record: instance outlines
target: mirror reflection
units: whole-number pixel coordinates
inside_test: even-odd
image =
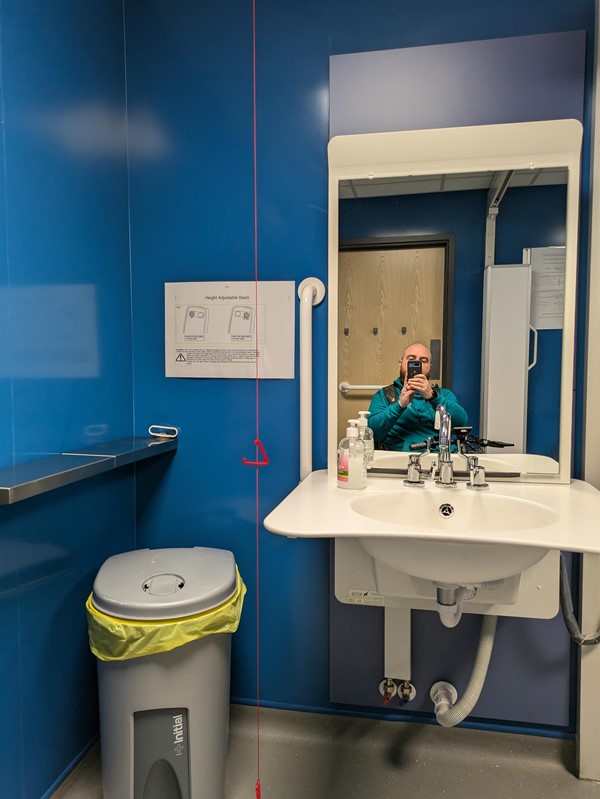
[[[537,454],[539,471],[558,472],[567,189],[568,169],[556,167],[339,181],[338,328],[338,375],[337,424],[339,440],[350,418],[357,418],[359,410],[370,410],[378,449],[402,451],[432,429],[434,408],[443,398],[456,425],[470,425],[476,434],[513,445],[506,449],[487,452]],[[421,362],[421,374],[407,381],[408,360]]]
[[[379,449],[408,451],[413,445],[418,445],[436,436],[435,421],[436,410],[441,406],[450,414],[453,427],[462,427],[467,425],[467,414],[451,390],[433,383],[431,379],[431,368],[432,354],[430,349],[421,343],[415,343],[408,346],[403,353],[400,362],[399,377],[391,384],[377,391],[369,405],[368,425],[373,430],[375,444]]]

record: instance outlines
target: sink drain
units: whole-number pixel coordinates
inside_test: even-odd
[[[442,517],[446,518],[450,518],[454,514],[454,510],[453,506],[449,503],[444,503],[439,506],[439,512]]]

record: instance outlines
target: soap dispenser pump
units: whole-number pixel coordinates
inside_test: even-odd
[[[348,420],[349,426],[346,430],[346,437],[340,441],[337,453],[337,483],[338,487],[352,490],[365,488],[367,479],[365,459],[365,443],[359,436],[358,425],[358,420]]]
[[[372,429],[368,425],[368,421],[366,417],[370,416],[370,411],[359,411],[358,427],[359,437],[364,441],[365,447],[365,460],[367,468],[373,461],[374,459],[374,434]]]

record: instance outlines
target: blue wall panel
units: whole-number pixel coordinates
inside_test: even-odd
[[[12,420],[12,389],[10,371],[10,364],[11,358],[8,286],[9,286],[8,265],[6,255],[6,224],[0,224],[0,418],[7,420]],[[13,447],[13,425],[4,423],[4,435],[0,436],[0,464],[11,463]],[[4,136],[0,141],[0,220],[5,220],[6,216],[5,205],[5,187],[6,181]],[[0,81],[0,113],[2,117],[2,124],[4,127],[4,95],[2,81]]]
[[[164,379],[163,281],[253,279],[252,88],[252,47],[250,5],[239,3],[226,20],[213,8],[186,2],[150,10],[145,2],[131,2],[126,16],[129,114],[135,118],[143,109],[165,133],[170,147],[152,158],[137,154],[132,140],[131,181],[134,347],[137,433],[157,420],[182,426],[178,453],[156,499],[141,473],[138,482],[140,546],[205,545],[233,549],[249,589],[242,624],[234,640],[232,690],[235,698],[252,701],[256,696],[255,665],[255,472],[240,460],[254,455],[255,419],[254,381]],[[286,44],[294,69],[279,75],[267,55],[273,47],[279,52],[283,44],[260,24],[259,68],[271,75],[287,98],[273,106],[261,95],[258,102],[259,129],[270,130],[278,145],[259,138],[258,169],[260,278],[301,280],[310,273],[324,277],[326,266],[326,163],[327,109],[314,87],[315,75],[326,90],[327,62],[316,66],[310,48],[302,49],[316,22],[299,7],[290,15],[290,7],[274,12],[295,40]],[[327,542],[306,542],[293,546],[261,530],[262,681],[265,700],[319,707],[327,706],[327,626],[314,618],[313,607],[328,607]],[[298,481],[297,386],[293,381],[268,380],[260,385],[260,434],[272,464],[260,472],[261,519]],[[321,404],[316,465],[323,465],[324,382],[325,362],[322,352],[315,369]],[[307,665],[287,681],[280,670],[290,660],[300,663],[299,654]],[[273,412],[290,420],[287,433],[273,425]],[[323,307],[317,312],[320,340],[326,333]],[[298,169],[316,179],[297,181]],[[303,124],[298,124],[298,103],[305,109]],[[291,180],[296,180],[295,194],[288,192]],[[304,77],[308,69],[312,73],[309,87]],[[262,238],[260,231],[267,229],[274,235]],[[143,512],[147,502],[154,512]],[[298,595],[299,604],[288,601]]]
[[[585,60],[585,31],[497,39],[335,56],[331,60],[330,78],[331,92],[330,135],[492,124],[565,118],[582,119],[584,87],[582,76]]]
[[[438,0],[428,0],[399,4],[392,0],[380,0],[376,3],[366,5],[360,0],[330,0],[331,26],[331,49],[334,54],[419,46],[566,31],[583,30],[593,31],[594,3],[590,0],[576,0],[566,5],[560,1],[548,3],[544,0],[530,0],[525,8],[519,0],[507,0],[501,3],[472,5],[468,0],[458,0],[450,6]]]
[[[254,473],[241,465],[241,456],[253,454],[254,422],[254,386],[251,381],[165,379],[163,359],[163,282],[253,279],[252,195],[251,4],[202,7],[190,0],[154,5],[132,0],[126,4],[129,115],[162,132],[165,148],[144,156],[132,132],[131,209],[136,428],[139,434],[152,422],[179,424],[182,432],[179,451],[163,484],[139,474],[139,544],[149,546],[201,544],[233,549],[249,588],[244,619],[234,641],[233,698],[253,700],[255,651]],[[298,281],[311,274],[326,280],[327,168],[329,55],[333,54],[572,30],[587,31],[586,74],[590,80],[595,6],[591,0],[565,4],[536,1],[524,7],[515,0],[486,9],[461,0],[450,7],[436,0],[400,5],[383,0],[368,3],[307,0],[301,3],[257,0],[258,241],[260,278]],[[325,542],[281,540],[260,530],[262,700],[269,703],[328,709],[327,686],[328,635],[327,594],[328,546]],[[297,381],[262,381],[260,387],[260,435],[272,461],[260,474],[261,519],[298,481],[298,390]],[[322,306],[315,311],[314,468],[325,466],[326,411],[325,394],[326,310]],[[509,652],[520,640],[508,622],[503,644]],[[501,717],[500,698],[485,707],[485,718]],[[551,641],[561,652],[569,648],[559,626]],[[558,681],[568,693],[569,675],[566,655]],[[541,695],[532,716],[544,724]],[[534,665],[530,663],[526,683],[533,683]],[[454,353],[464,361],[469,352]]]
[[[2,721],[0,725],[0,794],[4,797],[20,797],[20,790],[22,783],[22,748],[23,724],[22,707],[20,701],[22,697],[19,643],[18,573],[15,568],[18,542],[16,529],[6,514],[0,513],[0,628],[2,632],[2,644],[0,648],[0,707],[2,707]]]
[[[72,1],[62,0],[50,10],[44,2],[9,2],[3,3],[3,83],[5,112],[7,247],[10,290],[11,359],[10,373],[13,377],[15,457],[18,462],[44,452],[53,452],[132,432],[131,342],[127,209],[125,98],[121,10],[115,1],[106,8],[78,8]]]
[[[0,175],[0,407],[4,424],[0,444],[0,467],[133,433],[133,413],[123,12],[121,0],[93,5],[64,0],[50,4],[35,0],[5,0],[0,8],[2,63],[0,86],[3,102],[2,171]],[[3,633],[0,655],[0,795],[9,799],[40,799],[97,734],[96,666],[88,648],[84,603],[99,565],[111,554],[135,547],[134,478],[132,469],[126,469],[0,509],[0,623]]]

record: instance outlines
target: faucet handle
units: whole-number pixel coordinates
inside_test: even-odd
[[[436,468],[436,460],[434,459],[431,464],[429,469],[423,469],[421,466],[421,456],[430,454],[431,450],[432,439],[428,438],[426,441],[416,444],[410,445],[410,449],[425,448],[418,452],[413,452],[409,454],[409,462],[407,470],[407,478],[403,483],[408,486],[420,486],[424,485],[423,477],[429,478],[434,476]]]
[[[469,472],[469,480],[467,484],[467,488],[474,489],[485,489],[489,488],[489,484],[485,480],[485,470],[484,466],[478,464],[478,455],[465,455],[468,464]]]

